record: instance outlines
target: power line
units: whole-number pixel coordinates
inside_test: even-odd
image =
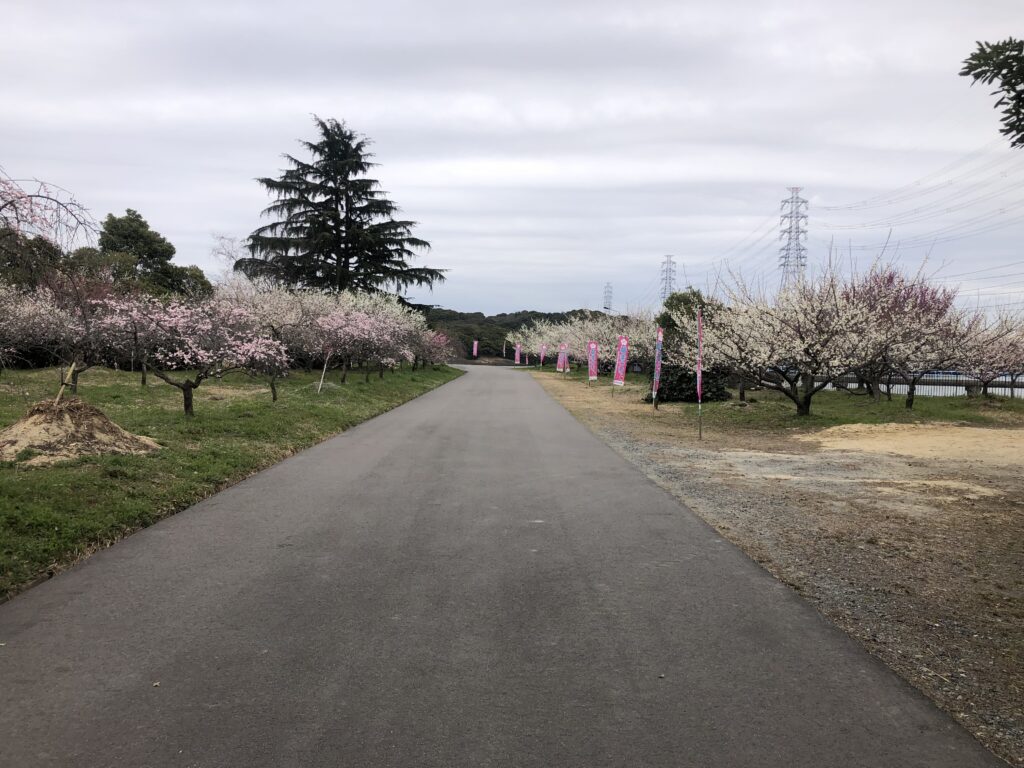
[[[969,208],[982,202],[997,198],[1010,192],[1021,192],[1021,181],[1015,181],[1010,184],[996,189],[969,200],[944,207],[937,207],[943,203],[937,201],[928,205],[894,214],[889,217],[868,222],[849,224],[833,224],[829,222],[820,222],[821,228],[828,230],[867,229],[875,229],[899,225],[916,223]],[[1017,204],[1023,201],[1016,199],[1008,202],[1012,204]],[[945,201],[952,201],[953,196]]]
[[[951,275],[945,275],[940,279],[945,279],[966,276],[996,270],[1002,269],[1015,266],[1024,265],[1024,260],[1013,262],[1007,264],[980,269],[962,273],[958,273]]]
[[[821,210],[830,211],[850,210],[884,206],[893,202],[929,193],[948,184],[985,170],[1002,161],[1002,157],[986,162],[971,171],[967,171],[940,184],[922,187],[923,183],[940,177],[962,165],[969,165],[976,157],[981,156],[1002,143],[1003,139],[996,139],[947,165],[914,181],[886,192],[877,194],[849,204],[833,206],[820,206]]]
[[[972,226],[1008,213],[1009,208],[1003,208],[984,215],[944,228],[912,237],[905,240],[895,240],[891,238],[883,242],[858,245],[846,245],[844,249],[861,251],[868,250],[877,250],[890,246],[898,250],[902,248],[912,248],[931,247],[935,245],[959,240],[1003,228],[1024,220],[1024,215],[1020,215],[1005,221],[991,223],[972,231],[953,234],[966,226]],[[816,241],[824,244],[823,240]]]

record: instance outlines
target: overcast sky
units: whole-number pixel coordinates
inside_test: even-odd
[[[313,138],[312,114],[336,118],[374,139],[378,179],[434,248],[420,262],[450,270],[447,283],[413,298],[463,310],[600,308],[604,283],[613,283],[615,309],[657,303],[659,265],[665,253],[676,255],[679,283],[704,284],[724,256],[730,267],[777,281],[779,201],[796,185],[809,200],[809,261],[825,259],[830,241],[867,264],[891,228],[905,263],[917,264],[927,251],[933,268],[992,304],[1024,300],[1023,227],[1024,150],[1012,151],[998,133],[999,117],[987,89],[957,75],[976,42],[1024,34],[1022,0],[887,0],[883,2],[569,2],[562,0],[503,2],[254,2],[5,0],[2,6],[0,164],[12,177],[39,177],[71,190],[99,218],[134,207],[178,248],[177,262],[218,271],[210,252],[214,232],[243,238],[257,226],[268,199],[253,177],[277,174],[299,138]]]

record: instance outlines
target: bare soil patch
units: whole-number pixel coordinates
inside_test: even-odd
[[[98,409],[78,399],[68,399],[56,404],[50,399],[33,405],[26,416],[0,433],[0,461],[20,461],[22,465],[34,466],[45,465],[86,455],[107,454],[143,454],[156,450],[161,446],[151,439],[131,434],[114,423]]]
[[[993,466],[1021,466],[1024,462],[1024,430],[982,428],[953,424],[866,424],[836,426],[807,435],[801,435],[798,439],[816,442],[824,450],[855,451],[883,454],[892,454],[919,458],[982,464]]]
[[[995,753],[1014,765],[1024,765],[1024,430],[943,424],[847,425],[814,431],[775,429],[716,429],[697,442],[693,407],[664,404],[658,412],[639,402],[639,391],[615,393],[542,374],[537,377],[545,388],[594,432],[779,578],[817,605],[820,611],[947,711]]]

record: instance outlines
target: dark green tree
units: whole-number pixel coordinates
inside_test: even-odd
[[[119,282],[135,281],[146,292],[157,294],[179,294],[193,296],[204,296],[212,293],[212,286],[197,266],[181,266],[171,263],[176,251],[174,246],[164,236],[152,229],[146,220],[135,210],[127,209],[125,215],[120,217],[109,214],[103,222],[98,241],[100,253],[117,265]]]
[[[720,302],[704,295],[700,289],[689,286],[684,290],[672,293],[664,302],[662,311],[656,318],[659,325],[666,330],[666,347],[687,349],[691,354],[688,359],[673,360],[670,354],[666,355],[667,362],[663,367],[658,399],[662,402],[684,401],[697,402],[695,360],[697,339],[690,333],[684,335],[672,317],[673,313],[683,315],[695,321],[699,307],[705,322],[710,321],[722,306]],[[729,373],[726,369],[713,368],[703,371],[703,401],[725,400],[732,397],[727,388]],[[650,403],[651,397],[649,393],[645,400]],[[740,381],[742,399],[743,388]]]
[[[998,82],[1000,86],[991,94],[999,97],[994,107],[1002,107],[1002,134],[1008,137],[1013,147],[1024,147],[1024,40],[1009,38],[996,43],[978,42],[976,50],[965,60],[960,75],[972,77],[972,84],[980,81],[987,85]]]
[[[60,267],[64,256],[59,247],[42,237],[25,235],[11,230],[0,230],[0,279],[9,284],[25,288],[34,288],[42,284],[49,273]]]
[[[700,289],[689,286],[685,290],[672,293],[665,299],[662,312],[656,318],[659,325],[664,328],[667,334],[671,336],[677,332],[678,328],[672,317],[672,313],[677,313],[685,315],[695,320],[698,306],[702,311],[702,315],[705,320],[710,320],[722,305],[717,300],[705,297]]]
[[[412,286],[430,286],[445,279],[443,270],[411,266],[418,251],[429,249],[429,243],[412,235],[415,222],[395,219],[399,209],[367,174],[375,165],[368,150],[370,140],[335,120],[313,118],[320,135],[316,141],[299,141],[311,156],[309,162],[284,154],[290,166],[279,178],[257,179],[276,200],[262,212],[271,221],[253,232],[246,243],[251,255],[235,262],[235,269],[251,277],[268,277],[284,285],[335,290],[377,291],[390,289],[400,293]]]

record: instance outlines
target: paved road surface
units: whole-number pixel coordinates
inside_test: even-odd
[[[690,766],[934,768],[1002,765],[934,707],[579,425],[525,374],[475,366],[459,380],[274,467],[91,558],[87,562],[0,607],[0,766],[155,766],[340,766],[593,767]]]

